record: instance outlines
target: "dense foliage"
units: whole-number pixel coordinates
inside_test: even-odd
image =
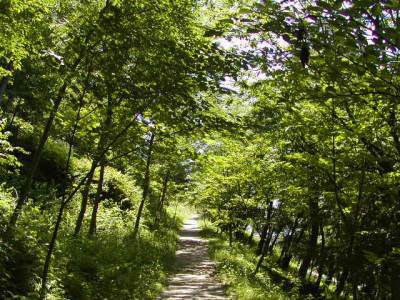
[[[256,255],[260,257],[253,273],[259,272],[261,268],[280,268],[298,276],[302,283],[300,292],[318,297],[345,297],[373,299],[396,299],[400,294],[400,250],[399,121],[399,37],[399,4],[395,1],[267,1],[242,7],[231,20],[233,24],[224,36],[237,42],[238,36],[248,41],[249,79],[242,82],[241,94],[231,100],[231,109],[235,109],[236,98],[240,98],[246,112],[240,116],[241,133],[230,136],[215,134],[207,144],[207,154],[200,163],[195,184],[195,200],[231,239],[235,237],[242,239],[247,234],[258,233],[259,239]],[[269,258],[264,266],[264,258]],[[279,255],[273,258],[277,250]]]
[[[136,299],[155,298],[165,281],[165,274],[173,260],[180,214],[175,204],[179,202],[195,154],[190,140],[207,126],[221,118],[212,112],[214,105],[208,94],[219,90],[219,81],[235,69],[227,61],[236,64],[234,56],[220,48],[205,33],[206,29],[197,21],[200,7],[194,1],[74,1],[3,1],[1,5],[0,80],[1,129],[0,244],[0,298],[105,299]]]
[[[212,252],[232,285],[244,285],[250,292],[236,293],[242,298],[252,293],[272,297],[334,297],[380,299],[394,299],[400,295],[400,136],[399,126],[400,70],[400,6],[398,1],[286,0],[271,1],[113,0],[5,0],[0,6],[0,298],[99,299],[153,299],[160,290],[174,254],[179,223],[176,217],[177,204],[190,199],[222,234]]]

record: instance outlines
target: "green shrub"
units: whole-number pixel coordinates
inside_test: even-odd
[[[62,245],[59,253],[67,253],[65,271],[58,275],[62,280],[62,285],[68,298],[73,299],[154,299],[159,292],[166,279],[166,273],[173,261],[176,249],[177,235],[177,230],[164,229],[164,231],[150,232],[142,230],[139,240],[135,241],[130,236],[132,229],[132,222],[126,222],[127,218],[132,218],[133,213],[122,212],[116,207],[112,209],[102,209],[99,213],[100,224],[97,236],[92,239],[84,237],[74,240],[72,239]]]
[[[12,238],[5,238],[4,233],[5,229],[14,206],[14,195],[13,189],[6,189],[3,184],[0,188],[0,224],[1,228],[0,247],[0,298],[5,299],[20,295],[28,296],[32,299],[36,297],[40,281],[39,276],[43,263],[42,259],[44,254],[42,245],[48,240],[48,219],[44,217],[40,210],[31,203],[27,203],[23,213],[20,218],[19,226],[14,230]]]
[[[65,170],[67,161],[69,146],[65,142],[53,140],[52,138],[49,138],[44,147],[39,164],[38,170],[36,176],[37,180],[52,182],[59,184],[67,181],[68,179]],[[21,119],[17,118],[14,124],[12,139],[13,144],[24,150],[16,155],[23,164],[23,168],[25,172],[29,169],[35,151],[39,142],[39,139],[41,132],[36,129],[30,124]]]
[[[273,300],[282,299],[296,299],[295,292],[286,293],[281,286],[273,282],[269,274],[266,270],[261,270],[255,277],[253,274],[257,263],[257,259],[254,254],[254,250],[248,246],[235,242],[230,247],[227,241],[216,233],[216,229],[205,222],[203,233],[209,240],[209,249],[211,257],[217,262],[217,270],[223,282],[229,286],[228,293],[240,300],[265,300],[269,299]]]

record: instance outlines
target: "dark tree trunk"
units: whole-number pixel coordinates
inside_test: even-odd
[[[89,237],[94,235],[95,234],[97,226],[97,215],[99,204],[100,202],[103,189],[104,174],[105,166],[104,159],[103,159],[100,166],[100,171],[96,194],[94,201],[93,207],[90,224],[88,235]]]
[[[162,193],[160,199],[158,207],[156,214],[156,218],[155,222],[156,226],[159,224],[161,217],[163,213],[164,208],[164,204],[166,197],[168,186],[169,178],[170,174],[169,171],[168,171],[164,178],[163,183],[162,189]]]
[[[260,239],[257,246],[256,253],[257,256],[261,254],[262,252],[262,248],[265,241],[266,237],[268,233],[268,224],[264,224],[262,228],[262,233],[261,231]]]
[[[358,194],[357,203],[353,212],[352,220],[345,218],[343,220],[345,224],[350,239],[346,254],[344,266],[335,291],[335,294],[338,298],[344,289],[346,282],[351,271],[351,264],[353,256],[353,252],[356,238],[356,234],[358,226],[359,226],[358,221],[361,204],[361,201],[363,197],[365,178],[366,160],[364,156],[364,163],[360,178]]]
[[[309,204],[311,223],[311,230],[306,252],[301,265],[298,272],[300,279],[305,279],[308,269],[312,260],[315,256],[316,244],[317,246],[318,232],[319,225],[318,218],[318,203],[314,200],[309,200]]]
[[[269,204],[267,214],[267,222],[266,224],[268,233],[264,240],[261,251],[261,255],[254,271],[254,275],[256,274],[261,266],[265,256],[267,253],[269,248],[269,244],[271,239],[273,228],[271,223],[272,211],[272,201],[270,201]]]
[[[46,288],[48,275],[50,267],[52,254],[54,250],[56,243],[64,211],[65,208],[69,201],[70,200],[66,201],[67,182],[65,182],[63,186],[63,192],[60,207],[57,216],[56,223],[54,227],[51,239],[48,248],[42,273],[41,291],[40,292],[42,300],[46,298]],[[69,174],[70,164],[75,136],[79,121],[80,120],[81,110],[83,106],[83,99],[86,93],[86,88],[82,94],[80,98],[80,103],[73,128],[70,136],[68,139],[69,143],[69,147],[65,171],[66,177]]]
[[[284,263],[284,259],[286,261],[289,256],[289,252],[295,233],[296,229],[297,229],[300,218],[300,216],[297,216],[295,220],[289,234],[285,236],[281,252],[280,256],[277,262],[281,267],[285,269],[285,267],[286,263]]]
[[[65,95],[66,91],[68,85],[70,80],[68,75],[63,84],[58,91],[57,96],[55,99],[52,109],[48,118],[43,132],[40,139],[32,161],[32,165],[29,173],[26,178],[20,197],[18,197],[16,206],[11,216],[6,232],[7,235],[13,231],[18,219],[21,212],[23,206],[27,200],[30,194],[32,187],[33,182],[45,144],[50,134],[50,131],[59,108],[62,101]],[[79,56],[71,68],[71,75],[76,68],[77,68],[81,61],[84,56]]]
[[[346,282],[349,274],[349,267],[346,265],[343,270],[339,278],[335,292],[336,297],[337,296],[341,296],[340,295],[344,289],[345,285]]]
[[[266,240],[268,236],[270,227],[272,212],[272,201],[270,201],[268,205],[267,214],[267,218],[266,222],[263,226],[262,231],[260,238],[260,240],[257,247],[256,254],[257,256],[261,254],[262,254],[262,250],[264,246]]]
[[[169,172],[168,172],[164,179],[163,184],[162,193],[160,201],[159,209],[160,213],[162,211],[164,207],[164,203],[166,198],[168,186],[169,178]]]
[[[281,232],[281,229],[279,228],[275,235],[274,239],[272,241],[268,250],[269,253],[272,253],[273,251],[273,249],[278,239]]]
[[[340,295],[344,289],[347,280],[350,272],[350,264],[352,259],[353,253],[353,249],[355,238],[355,234],[356,233],[352,232],[351,235],[349,246],[348,246],[344,265],[343,270],[339,279],[337,285],[335,292],[336,297],[337,296],[341,296]]]
[[[143,187],[142,199],[140,204],[138,210],[134,227],[133,236],[134,240],[137,237],[139,229],[142,212],[144,207],[145,201],[148,195],[150,184],[150,170],[152,155],[153,146],[155,134],[155,132],[151,132],[147,156],[147,160],[146,165]]]
[[[233,226],[231,221],[229,224],[229,246],[232,247],[233,237],[233,228],[232,228]]]
[[[325,240],[324,229],[322,224],[320,224],[321,243],[321,247],[320,252],[318,263],[318,277],[316,281],[316,286],[319,287],[321,282],[324,269],[325,259]]]
[[[45,300],[47,280],[51,261],[51,257],[55,247],[58,234],[61,224],[63,214],[66,202],[62,202],[59,209],[57,217],[55,226],[54,227],[52,235],[51,240],[48,247],[44,265],[41,278],[42,279],[41,286],[41,298]]]
[[[82,226],[83,221],[87,206],[90,189],[92,182],[95,170],[97,166],[97,161],[93,159],[92,164],[85,185],[82,191],[82,196],[80,212],[79,213],[75,224],[74,235],[75,237],[78,236]]]
[[[328,263],[329,261],[328,268],[327,277],[325,283],[325,285],[329,286],[332,282],[332,279],[336,271],[335,266],[335,261],[332,255],[329,255],[328,258]]]
[[[39,163],[45,144],[50,134],[50,131],[55,118],[55,117],[65,93],[67,87],[67,83],[64,83],[60,89],[57,97],[55,101],[52,109],[48,118],[43,132],[40,139],[39,143],[32,160],[32,165],[29,173],[26,178],[21,195],[18,197],[16,206],[10,219],[9,224],[7,231],[12,231],[15,226],[21,212],[23,206],[27,200],[30,194],[33,182]]]
[[[97,223],[97,215],[99,204],[101,200],[101,196],[103,191],[104,173],[105,170],[106,158],[102,157],[100,161],[100,171],[96,194],[94,201],[93,207],[88,234],[89,237],[93,235],[96,231]],[[101,139],[99,143],[99,151],[105,148],[109,138],[112,121],[113,107],[113,102],[110,93],[109,93],[107,105],[107,114],[104,123],[103,131]],[[103,154],[106,156],[106,153]]]
[[[7,128],[11,128],[14,122],[15,118],[17,115],[19,108],[19,101],[18,101],[15,106],[10,122],[7,124]]]

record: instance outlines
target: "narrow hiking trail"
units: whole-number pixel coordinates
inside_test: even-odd
[[[169,279],[167,289],[156,299],[228,299],[225,294],[224,288],[215,276],[215,263],[211,261],[208,255],[208,248],[207,241],[201,238],[199,224],[199,215],[195,215],[186,221],[180,234],[180,244],[179,249],[176,254],[175,271]]]

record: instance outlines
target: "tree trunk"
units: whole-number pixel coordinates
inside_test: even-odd
[[[318,221],[318,202],[315,201],[317,200],[311,200],[310,199],[309,204],[311,223],[311,230],[308,244],[305,256],[300,267],[298,272],[300,279],[304,280],[306,276],[307,272],[308,269],[312,260],[315,256],[315,251],[317,243],[318,235],[319,222]]]
[[[262,250],[261,251],[261,255],[258,261],[255,269],[253,274],[256,275],[259,270],[259,269],[261,266],[265,256],[267,252],[266,249],[267,251],[267,244],[265,239]]]
[[[45,299],[47,287],[46,288],[47,283],[47,279],[49,271],[51,261],[51,257],[55,247],[58,234],[61,224],[63,214],[66,203],[62,202],[59,209],[55,226],[54,227],[50,243],[49,244],[41,277],[42,280],[41,285],[41,299]]]
[[[347,231],[350,238],[349,244],[346,255],[344,267],[340,277],[338,281],[337,287],[335,291],[335,294],[338,298],[344,289],[346,282],[351,271],[351,263],[353,255],[353,250],[355,242],[358,225],[358,220],[360,211],[361,203],[363,196],[365,180],[366,159],[364,155],[364,162],[360,177],[358,195],[357,199],[357,203],[353,212],[352,222],[346,218],[344,219]]]
[[[322,224],[320,224],[321,243],[321,247],[320,251],[318,269],[318,277],[316,282],[316,286],[319,287],[321,282],[324,269],[325,259],[325,240],[324,229]]]
[[[288,256],[288,253],[290,249],[292,241],[293,240],[296,229],[297,229],[300,218],[300,216],[297,216],[295,220],[289,234],[285,236],[284,241],[281,252],[280,256],[277,261],[279,265],[283,268],[283,259]]]
[[[262,249],[266,238],[268,233],[268,224],[264,224],[262,230],[260,237],[260,239],[257,246],[256,253],[257,256],[261,254],[262,253]]]
[[[10,122],[7,124],[7,128],[11,128],[13,124],[19,109],[19,101],[18,101],[15,106]]]
[[[46,296],[46,288],[48,275],[51,262],[51,258],[55,247],[60,226],[61,226],[62,217],[66,206],[68,203],[65,199],[66,195],[67,183],[65,182],[63,186],[63,193],[60,206],[50,242],[48,248],[43,269],[41,279],[42,279],[40,295],[43,300]],[[81,110],[83,106],[83,99],[87,90],[85,89],[80,98],[80,103],[73,128],[69,140],[69,147],[65,171],[67,177],[69,173],[70,164],[72,153],[74,140],[79,121],[80,120]]]
[[[266,226],[267,224],[267,229],[268,233],[264,240],[261,251],[261,255],[254,271],[254,275],[257,273],[263,261],[265,256],[267,253],[269,248],[269,244],[272,236],[272,232],[273,230],[271,222],[272,212],[272,201],[270,201],[269,204],[267,214],[267,221]]]
[[[159,224],[163,211],[164,207],[164,203],[166,198],[170,173],[169,171],[168,171],[163,181],[162,193],[160,199],[160,200],[156,214],[156,218],[155,222],[156,226]]]
[[[32,165],[29,174],[27,175],[25,183],[22,189],[22,192],[18,198],[17,203],[9,222],[6,232],[7,235],[13,231],[18,219],[21,212],[23,206],[27,200],[30,194],[32,188],[33,180],[37,170],[41,156],[43,152],[45,144],[50,134],[50,131],[59,108],[62,101],[65,95],[68,84],[69,84],[71,75],[69,75],[65,79],[63,84],[58,91],[57,96],[54,102],[53,107],[48,118],[43,132],[39,141],[39,143],[32,160]],[[75,70],[83,59],[83,55],[80,55],[75,61],[70,70],[70,74]]]
[[[349,274],[349,267],[346,265],[343,270],[339,278],[335,292],[335,294],[338,298],[339,297],[343,290]]]
[[[99,204],[101,199],[101,195],[103,190],[104,173],[105,167],[104,158],[101,163],[100,170],[100,172],[98,184],[95,198],[92,212],[89,230],[88,235],[90,238],[96,232],[97,222],[97,215]]]
[[[279,228],[273,240],[272,241],[268,250],[269,253],[272,253],[273,251],[273,249],[276,243],[281,232],[281,229]]]
[[[20,197],[18,197],[16,206],[10,219],[7,231],[12,231],[15,226],[21,212],[23,206],[27,200],[30,194],[33,182],[39,163],[46,142],[49,136],[52,125],[54,121],[55,117],[65,93],[67,87],[67,83],[64,83],[60,89],[57,97],[54,103],[53,107],[47,120],[45,128],[40,139],[39,143],[32,160],[32,165],[29,174],[27,175],[25,183]]]
[[[345,262],[343,270],[339,279],[337,285],[335,292],[335,295],[339,297],[342,292],[344,289],[350,270],[350,264],[352,259],[353,253],[353,249],[355,238],[355,232],[352,232],[351,235],[350,242],[347,250]]]
[[[270,235],[271,227],[272,208],[273,208],[272,204],[273,204],[271,200],[268,205],[267,214],[267,218],[266,222],[263,227],[261,236],[260,237],[260,241],[259,241],[256,253],[258,255],[262,254],[262,249],[266,246],[264,246],[266,241]]]
[[[229,224],[229,247],[232,247],[233,237],[233,225],[231,221]]]
[[[133,236],[134,239],[136,239],[139,229],[142,212],[144,207],[145,201],[148,195],[150,182],[150,169],[152,156],[152,152],[155,134],[155,132],[151,132],[148,150],[146,166],[144,180],[143,184],[143,188],[142,199],[140,204],[138,210],[134,227]]]
[[[97,215],[99,204],[101,200],[101,196],[103,188],[105,165],[106,158],[102,157],[100,161],[100,171],[98,184],[96,194],[94,201],[93,207],[88,234],[89,237],[93,235],[96,231],[97,223]],[[108,142],[108,140],[110,133],[111,123],[112,125],[113,103],[110,91],[108,92],[107,113],[106,118],[104,122],[103,132],[101,138],[99,142],[99,147],[98,152],[105,148],[105,147]],[[106,156],[106,153],[103,154]]]
[[[334,275],[336,270],[335,267],[335,262],[334,258],[332,254],[330,254],[329,256],[328,254],[327,261],[329,262],[328,267],[327,277],[325,283],[326,286],[328,286],[332,283],[332,279]]]
[[[82,192],[82,196],[80,212],[79,213],[75,224],[74,235],[76,238],[79,234],[80,230],[82,226],[83,221],[87,206],[90,189],[95,170],[97,166],[97,161],[93,159],[92,164],[84,188]]]
[[[80,181],[78,185],[71,193],[66,201],[69,202],[84,183],[86,183],[83,193],[82,191],[83,197],[83,201],[86,197],[86,203],[81,202],[81,209],[76,225],[75,231],[74,236],[77,236],[80,230],[86,208],[87,202],[87,198],[89,191],[90,185],[96,168],[99,162],[111,147],[117,142],[119,138],[123,136],[127,131],[135,122],[139,114],[136,114],[135,118],[124,127],[118,134],[114,136],[112,140],[104,149],[100,149],[99,154],[92,162],[91,168],[84,178]],[[86,185],[89,183],[87,190],[87,196],[85,196]]]

